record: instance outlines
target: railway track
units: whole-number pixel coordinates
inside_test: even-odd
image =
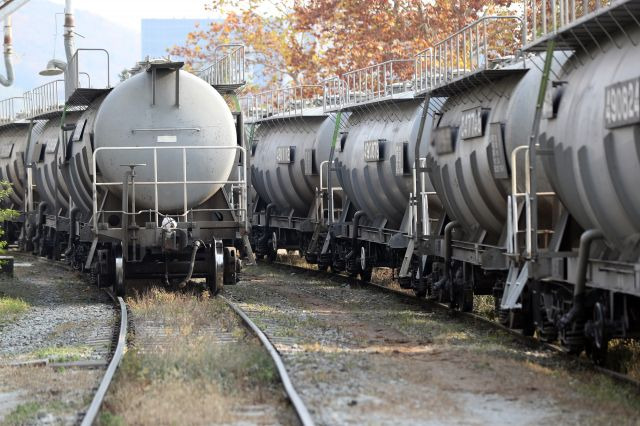
[[[105,289],[105,292],[114,303],[119,311],[119,324],[118,333],[114,335],[115,348],[111,359],[89,406],[82,419],[81,426],[87,426],[92,425],[95,421],[103,402],[107,392],[113,380],[116,371],[124,355],[128,330],[128,320],[127,307],[122,297],[115,296],[112,291]],[[73,271],[73,268],[65,263],[44,258],[38,257],[41,260],[66,270]]]
[[[552,351],[572,357],[581,363],[583,367],[592,369],[611,378],[617,382],[625,384],[630,386],[640,393],[640,381],[633,378],[627,375],[601,366],[596,365],[591,362],[576,357],[570,354],[563,348],[557,345],[543,341],[533,336],[527,336],[516,329],[512,329],[490,319],[473,312],[452,311],[446,304],[431,300],[418,297],[408,292],[392,288],[373,282],[368,282],[356,281],[352,278],[341,274],[333,274],[304,267],[285,263],[276,262],[274,265],[299,272],[316,276],[321,275],[329,275],[331,278],[347,284],[361,283],[362,286],[373,289],[380,292],[393,295],[411,304],[417,304],[426,307],[434,307],[445,311],[452,312],[461,317],[480,322],[507,333],[527,344],[545,348]]]
[[[286,393],[293,406],[297,416],[303,426],[311,426],[315,424],[306,406],[293,385],[283,361],[278,352],[264,332],[259,328],[239,306],[223,296],[220,296],[227,304],[242,320],[252,331],[256,335],[271,357],[276,367]]]
[[[123,357],[126,346],[126,341],[128,329],[128,320],[127,307],[124,301],[121,297],[115,297],[112,292],[107,291],[107,293],[113,301],[117,304],[120,313],[119,330],[117,335],[116,346],[112,358],[98,387],[90,405],[85,414],[81,423],[82,426],[88,426],[94,423],[101,407],[108,389],[112,382],[116,371]]]

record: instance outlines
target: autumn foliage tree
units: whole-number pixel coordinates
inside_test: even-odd
[[[215,46],[226,43],[243,43],[247,48],[247,65],[261,65],[262,86],[279,86],[283,84],[316,84],[323,79],[355,69],[392,59],[408,58],[487,13],[506,11],[511,4],[510,0],[394,0],[210,0],[206,7],[223,13],[224,19],[213,23],[206,28],[197,28],[189,35],[184,46],[174,47],[170,53],[185,57],[188,67],[211,60]]]

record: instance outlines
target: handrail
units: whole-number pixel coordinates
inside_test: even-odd
[[[21,118],[24,114],[24,97],[12,97],[0,101],[0,124],[8,124],[13,122]],[[21,102],[17,102],[18,99]]]
[[[520,37],[517,41],[516,50],[524,46],[526,33],[522,17],[513,15],[496,15],[483,17],[457,31],[434,45],[416,54],[414,76],[416,93],[423,93],[445,85],[454,80],[477,71],[489,69],[491,61],[514,53],[513,46],[505,42],[505,38],[513,37],[515,27],[520,26]],[[514,24],[501,29],[496,23]]]
[[[245,118],[245,122],[254,122],[273,117],[281,118],[299,116],[308,108],[318,107],[322,107],[323,87],[319,85],[296,85],[262,92],[245,97],[241,99],[241,106],[243,103],[243,113]]]
[[[209,180],[199,181],[187,179],[187,169],[186,154],[187,150],[228,150],[239,151],[241,158],[246,159],[246,150],[240,146],[161,146],[129,147],[99,147],[94,150],[92,159],[93,175],[92,195],[93,199],[93,222],[94,230],[98,229],[99,216],[101,216],[106,212],[111,212],[134,215],[146,212],[155,214],[155,220],[158,225],[160,217],[181,217],[187,220],[189,214],[200,211],[228,211],[229,209],[216,210],[212,209],[188,209],[188,184],[204,184],[239,185],[241,192],[237,207],[230,210],[237,211],[240,222],[246,222],[248,198],[247,189],[247,168],[246,161],[242,161],[242,176],[235,180]],[[141,185],[154,185],[154,208],[138,211],[129,212],[121,211],[104,211],[98,209],[97,187],[102,186],[122,186],[124,182],[97,182],[97,157],[102,151],[153,151],[153,181],[135,181],[132,186]],[[170,181],[158,181],[158,161],[157,154],[158,150],[182,150],[182,180]],[[158,189],[159,185],[183,185],[183,214],[164,214],[159,211]]]
[[[341,99],[342,106],[352,106],[367,102],[379,100],[387,98],[392,98],[395,94],[409,91],[413,85],[413,69],[406,64],[414,64],[414,59],[394,59],[347,72],[342,75],[340,80],[343,82],[345,88],[343,92],[344,98]]]
[[[65,102],[64,95],[64,80],[55,80],[48,83],[44,84],[24,93],[24,111],[27,118],[31,118],[39,115],[62,110]]]
[[[214,60],[212,64],[205,68],[198,71],[197,75],[208,83],[213,86],[222,86],[226,85],[233,86],[241,86],[245,84],[245,46],[241,44],[223,44],[215,47],[213,52],[214,56]]]
[[[105,54],[106,58],[106,68],[107,72],[106,77],[106,85],[100,85],[99,89],[108,89],[111,87],[110,82],[110,58],[109,53],[106,49],[100,48],[78,48],[69,62],[65,71],[65,81],[67,82],[65,93],[67,101],[75,91],[80,88],[91,88],[91,80],[88,73],[80,70],[79,59],[80,61],[81,52],[101,52]],[[89,87],[86,87],[81,84],[79,77],[82,73],[88,76]]]
[[[346,84],[340,77],[335,76],[322,81],[323,89],[323,111],[326,113],[340,109],[345,96]]]
[[[329,181],[330,177],[329,166],[329,162],[330,161],[326,160],[320,163],[320,189],[321,197],[329,188]],[[328,205],[330,206],[330,211],[328,211],[328,215],[330,215],[332,223],[337,221],[335,214],[334,192],[344,191],[342,187],[332,187],[331,192],[326,195],[330,198]],[[325,165],[327,169],[326,178],[326,186],[324,182],[323,168]],[[323,221],[323,217],[321,214],[322,219]]]
[[[576,21],[589,16],[594,16],[605,12],[609,7],[627,0],[524,0],[524,27],[526,28],[529,41],[533,42],[548,35],[553,34]]]

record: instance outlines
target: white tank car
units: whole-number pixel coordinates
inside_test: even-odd
[[[188,181],[226,181],[232,170],[236,153],[233,149],[187,149],[184,164],[182,147],[192,146],[203,147],[234,147],[236,143],[236,132],[233,117],[222,96],[206,82],[188,72],[158,69],[155,84],[151,72],[140,72],[116,87],[104,100],[98,109],[93,128],[94,149],[99,150],[96,161],[101,180],[108,182],[122,182],[128,164],[145,164],[136,168],[136,182],[154,182],[154,156],[152,150],[132,150],[131,147],[159,147],[157,154],[157,182],[183,182],[185,175]],[[175,212],[184,208],[183,185],[179,183],[158,186],[158,209],[164,212]],[[197,206],[212,197],[223,185],[190,183],[187,188],[187,209]],[[154,208],[154,185],[136,185],[135,201],[138,208]],[[175,72],[179,72],[179,100],[177,96]],[[121,188],[116,185],[109,188],[120,194]]]

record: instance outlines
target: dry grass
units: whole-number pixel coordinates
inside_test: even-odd
[[[609,352],[607,362],[607,367],[628,375],[636,380],[640,380],[640,340],[635,339],[631,340],[612,340],[609,344]]]
[[[221,299],[210,298],[207,294],[186,294],[155,289],[132,298],[128,301],[136,323],[155,323],[169,331],[170,339],[158,346],[133,348],[126,354],[105,404],[99,423],[108,425],[125,424],[200,424],[227,423],[243,420],[232,410],[255,404],[276,404],[285,416],[290,414],[283,399],[276,370],[268,354],[254,337],[246,332],[236,316]],[[223,343],[216,341],[215,331],[231,333],[237,341]]]
[[[27,302],[19,298],[8,297],[3,295],[0,299],[0,327],[3,325],[15,320],[22,314],[28,310],[30,306]]]

